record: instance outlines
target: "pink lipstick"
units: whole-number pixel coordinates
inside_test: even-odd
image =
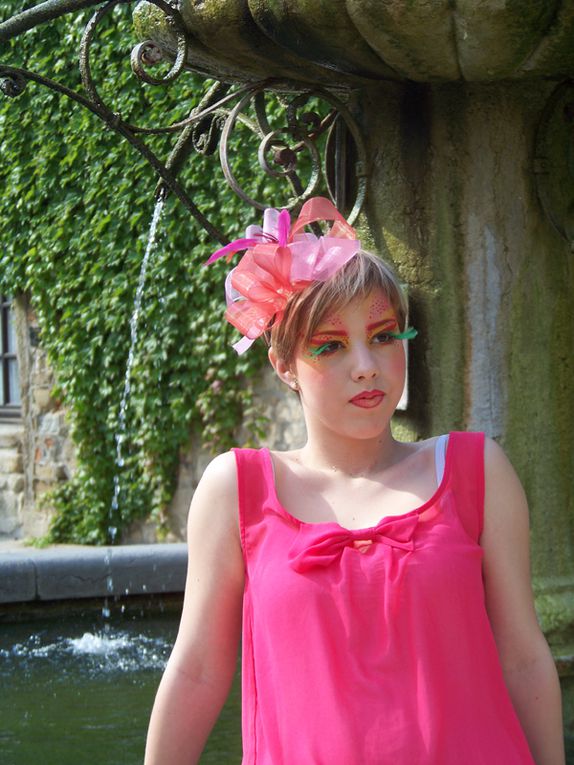
[[[379,405],[383,401],[385,394],[384,392],[377,389],[374,390],[362,391],[351,399],[350,402],[351,403],[362,408],[373,408]]]

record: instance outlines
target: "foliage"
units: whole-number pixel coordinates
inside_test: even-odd
[[[251,383],[263,360],[263,348],[238,358],[229,345],[238,336],[223,320],[222,288],[226,266],[201,267],[215,245],[176,199],[169,198],[161,221],[157,248],[151,260],[144,295],[128,411],[119,507],[114,517],[110,512],[115,473],[115,442],[130,336],[129,321],[152,213],[155,174],[136,152],[86,110],[32,82],[18,99],[0,99],[1,162],[0,289],[5,294],[29,293],[41,328],[41,341],[56,372],[58,386],[55,392],[69,412],[78,465],[76,475],[56,492],[53,499],[57,511],[51,530],[52,541],[106,543],[110,525],[125,530],[134,519],[152,516],[161,530],[174,487],[179,454],[194,430],[214,449],[232,446],[239,422],[253,438],[263,425],[253,399]],[[138,124],[162,125],[185,116],[201,97],[204,85],[200,78],[185,76],[175,87],[155,88],[137,83],[126,64],[131,49],[129,7],[119,6],[99,34],[93,72],[102,94],[123,116]],[[24,66],[81,90],[76,54],[89,11],[39,28],[19,38],[1,55],[1,63]],[[183,178],[197,205],[230,237],[239,235],[245,224],[260,217],[226,189],[216,157],[191,157]],[[277,199],[268,181],[252,178],[250,153],[240,151],[235,171],[249,180],[260,198]],[[174,145],[174,138],[152,136],[149,145],[164,159]],[[0,18],[14,14],[14,1],[0,0]]]

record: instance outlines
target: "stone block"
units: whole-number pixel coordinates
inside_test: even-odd
[[[61,549],[56,548],[43,551],[39,551],[36,561],[38,597],[42,600],[53,600],[98,597],[103,597],[112,594],[109,582],[110,570],[110,551],[106,548],[86,548]]]
[[[21,528],[21,520],[17,514],[5,514],[0,510],[0,535],[4,537],[11,538],[17,536]]]
[[[30,601],[36,599],[36,573],[34,563],[26,554],[9,553],[0,555],[0,602],[4,603]]]
[[[69,480],[71,477],[71,471],[68,465],[60,463],[55,466],[56,474],[56,479],[60,481]]]
[[[185,587],[187,564],[187,549],[185,544],[154,544],[150,545],[128,545],[112,548],[111,554],[113,587],[114,593],[119,595],[182,592]]]
[[[12,492],[16,493],[20,493],[24,491],[24,487],[25,483],[23,474],[13,474],[6,477],[6,485]],[[0,481],[0,487],[1,485],[1,479]]]
[[[17,494],[8,490],[0,492],[0,534],[11,536],[18,529],[21,524],[20,514],[22,505],[23,498],[21,494]]]
[[[33,355],[32,364],[33,362],[33,385],[42,386],[49,389],[53,383],[53,374],[48,362],[46,352],[38,345]]]
[[[37,499],[43,494],[55,488],[50,484],[39,480],[35,478],[33,481],[34,494]]]
[[[48,411],[54,406],[54,402],[51,396],[51,392],[49,388],[35,387],[33,391],[33,402],[36,409],[42,411]]]
[[[49,412],[40,417],[38,421],[38,434],[42,436],[56,436],[60,435],[67,430],[65,419],[65,414],[61,410],[56,412]]]
[[[22,457],[18,450],[13,448],[8,449],[0,449],[0,473],[8,474],[13,473],[22,473]]]
[[[184,544],[123,545],[113,548],[79,547],[57,547],[40,550],[33,549],[0,555],[0,602],[14,602],[34,599],[47,600],[75,599],[114,596],[175,593],[184,591],[187,563],[187,550]]]
[[[48,463],[49,464],[36,463],[34,470],[34,474],[37,479],[42,482],[46,483],[50,483],[54,482],[57,478],[56,466],[52,464]]]
[[[257,384],[256,393],[257,397],[262,403],[262,411],[269,420],[266,439],[262,444],[277,449],[286,450],[299,447],[306,442],[306,432],[302,410],[298,397],[290,392],[286,396],[284,384],[280,382],[272,369],[265,369]]]
[[[128,545],[143,544],[157,544],[157,525],[152,519],[137,519],[131,523],[126,532],[122,534],[122,538]]]
[[[18,426],[14,426],[5,424],[0,424],[0,449],[11,448],[16,448],[22,443],[24,436],[24,432],[22,428]]]
[[[28,507],[24,506],[22,516],[21,535],[26,538],[36,538],[43,537],[48,533],[53,513],[49,508],[36,506]]]

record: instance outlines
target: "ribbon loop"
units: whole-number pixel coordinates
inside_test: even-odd
[[[248,227],[245,238],[238,239],[213,253],[205,264],[210,264],[222,257],[231,258],[235,253],[246,250],[238,266],[231,271],[226,282],[227,320],[241,332],[244,338],[233,346],[241,354],[262,334],[274,323],[281,321],[288,299],[316,281],[326,281],[345,265],[361,248],[354,231],[329,199],[316,196],[305,203],[295,223],[291,227],[289,211],[269,208],[264,212],[263,228],[252,225]],[[321,220],[334,221],[328,234],[320,237],[302,230],[308,225]]]
[[[302,524],[288,554],[289,563],[297,572],[304,572],[316,567],[327,567],[339,559],[347,546],[361,552],[366,553],[374,544],[379,543],[391,548],[409,552],[415,550],[413,537],[419,518],[417,513],[394,518],[386,517],[375,527],[365,530],[349,530],[335,524]]]

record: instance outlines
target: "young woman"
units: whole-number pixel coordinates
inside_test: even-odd
[[[537,624],[529,581],[527,508],[523,490],[502,449],[481,434],[456,433],[410,444],[393,439],[390,422],[405,385],[405,340],[417,334],[406,326],[406,305],[396,278],[380,259],[361,251],[354,233],[327,199],[308,201],[292,228],[286,212],[268,211],[266,225],[214,256],[249,248],[228,281],[228,318],[244,335],[239,352],[271,326],[269,358],[280,379],[299,394],[309,438],[302,448],[287,452],[239,450],[217,457],[208,467],[194,495],[188,520],[189,570],[180,631],[156,698],[149,731],[145,765],[197,764],[208,735],[229,691],[242,635],[243,765],[533,765],[564,765],[559,686],[551,654]],[[327,237],[304,234],[303,226],[322,218],[336,221]]]

